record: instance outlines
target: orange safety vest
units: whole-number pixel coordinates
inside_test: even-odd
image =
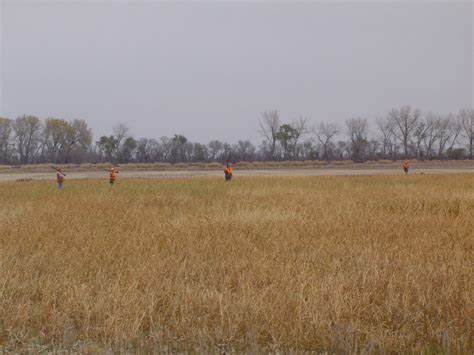
[[[409,164],[407,160],[406,159],[403,163],[403,167],[404,169],[408,169],[409,168]]]
[[[224,171],[224,172],[226,175],[230,175],[231,177],[232,173],[232,169],[231,167],[227,167]]]
[[[110,179],[112,180],[116,180],[117,174],[116,176],[116,172],[114,168],[111,168],[110,171]]]

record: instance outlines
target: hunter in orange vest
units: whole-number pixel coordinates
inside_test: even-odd
[[[117,178],[118,171],[115,167],[111,167],[108,171],[109,171],[110,177],[110,183],[112,186]]]
[[[231,166],[228,163],[225,169],[224,168],[225,181],[230,181],[232,179],[233,173]]]
[[[403,163],[403,169],[406,176],[408,173],[409,168],[409,164],[408,160],[404,160]]]

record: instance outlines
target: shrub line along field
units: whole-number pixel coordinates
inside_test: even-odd
[[[155,352],[249,352],[288,351],[395,353],[473,353],[474,176],[470,174],[404,175],[394,176],[242,176],[225,185],[222,177],[204,176],[187,179],[122,179],[113,188],[101,179],[67,181],[64,190],[58,191],[52,181],[0,182],[0,351]]]

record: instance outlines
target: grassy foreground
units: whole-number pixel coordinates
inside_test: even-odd
[[[240,178],[227,185],[220,179],[208,178],[153,180],[121,180],[111,188],[106,181],[66,181],[64,191],[56,191],[54,182],[0,183],[0,350],[74,350],[84,352],[100,352],[108,350],[139,351],[285,351],[296,350],[374,352],[442,352],[469,353],[473,351],[474,175],[429,176]]]

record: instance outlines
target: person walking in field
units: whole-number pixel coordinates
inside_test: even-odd
[[[66,174],[62,172],[60,168],[57,168],[56,171],[56,177],[58,188],[58,190],[62,190],[63,186],[63,181],[64,183]]]
[[[408,175],[409,168],[409,164],[408,160],[404,160],[402,165],[405,175]]]
[[[110,176],[110,185],[112,186],[117,178],[118,171],[115,167],[111,167],[108,171]]]
[[[224,171],[225,181],[227,182],[231,181],[232,177],[233,177],[233,173],[232,168],[229,164],[228,162]]]

